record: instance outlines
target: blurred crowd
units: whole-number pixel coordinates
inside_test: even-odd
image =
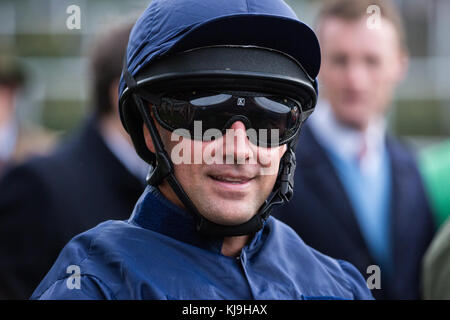
[[[395,3],[389,0],[324,0],[314,24],[322,50],[322,63],[319,78],[320,99],[314,113],[304,126],[298,144],[294,196],[289,204],[276,210],[273,215],[293,228],[308,245],[330,256],[352,262],[366,279],[371,276],[370,266],[379,266],[382,282],[371,290],[376,299],[450,299],[450,140],[422,150],[418,156],[388,130],[386,115],[391,107],[397,86],[408,76],[409,51],[406,39],[408,34]],[[117,108],[118,86],[124,54],[132,24],[114,25],[96,37],[89,55],[91,107],[78,128],[69,136],[57,141],[57,135],[42,127],[22,121],[17,115],[17,98],[27,84],[27,72],[13,53],[0,55],[0,299],[27,299],[48,271],[63,247],[72,237],[106,220],[126,219],[144,188],[148,165],[135,154],[133,147],[120,122]],[[380,8],[379,24],[368,24],[368,7],[374,5]]]
[[[24,68],[14,56],[4,54],[0,56],[0,174],[8,164],[16,163],[22,161],[31,156],[48,152],[55,141],[55,135],[46,130],[38,126],[19,122],[17,115],[17,99],[26,83],[26,74]]]

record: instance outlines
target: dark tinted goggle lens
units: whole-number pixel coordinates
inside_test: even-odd
[[[245,124],[248,136],[251,142],[260,146],[276,146],[286,143],[295,135],[301,123],[301,107],[300,103],[290,98],[273,95],[267,95],[252,93],[227,92],[221,93],[213,93],[209,92],[203,93],[193,91],[185,93],[177,93],[163,96],[160,105],[154,107],[155,116],[160,124],[167,129],[196,140],[209,141],[225,133],[235,121],[241,121]]]

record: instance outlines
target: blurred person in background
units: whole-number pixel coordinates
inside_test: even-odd
[[[450,300],[450,221],[448,218],[437,233],[425,255],[423,261],[423,270],[422,274],[423,294],[424,299],[441,299]]]
[[[118,114],[118,84],[121,73],[123,58],[132,24],[114,27],[97,38],[91,54],[91,62],[93,110],[76,133],[66,142],[61,144],[51,155],[31,160],[6,172],[0,184],[0,298],[13,299],[24,299],[29,297],[56,259],[63,246],[75,235],[109,219],[126,219],[143,190],[148,167],[136,154],[129,138],[122,126]]]
[[[420,160],[420,166],[426,185],[427,190],[430,197],[436,222],[437,227],[440,228],[424,257],[422,278],[423,288],[423,295],[425,299],[450,299],[450,221],[448,217],[450,213],[450,141],[446,141],[435,146],[433,146],[422,151]]]
[[[296,192],[292,201],[286,206],[278,210],[274,215],[294,228],[309,245],[330,256],[352,262],[366,278],[374,275],[367,268],[372,265],[379,266],[381,283],[373,288],[372,293],[376,299],[420,299],[420,273],[421,259],[431,240],[434,232],[432,216],[415,160],[406,148],[386,132],[385,116],[391,103],[395,87],[403,78],[407,70],[408,58],[405,36],[401,19],[393,3],[387,0],[334,0],[326,2],[321,9],[317,23],[317,31],[323,55],[322,65],[319,80],[322,97],[314,114],[303,130],[297,151]],[[368,7],[374,5],[381,10],[378,20],[368,13]]]
[[[17,164],[31,156],[47,153],[53,145],[55,141],[55,136],[48,131],[36,125],[32,125],[18,120],[17,111],[17,98],[24,86],[26,76],[23,67],[15,57],[3,53],[0,57],[0,177],[7,165]]]
[[[436,226],[438,227],[442,226],[450,214],[450,190],[449,186],[450,180],[450,140],[436,145],[432,146],[423,150],[420,155],[420,170],[424,179],[427,192],[429,196],[435,219]]]

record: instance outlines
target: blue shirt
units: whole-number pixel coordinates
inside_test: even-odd
[[[394,268],[393,264],[391,226],[391,195],[392,191],[391,180],[392,179],[389,155],[386,147],[385,132],[385,123],[383,119],[373,119],[364,133],[358,130],[344,126],[336,118],[328,102],[321,100],[310,120],[311,127],[316,137],[325,150],[332,163],[349,199],[367,246],[374,260],[381,268],[389,280]],[[365,139],[366,151],[364,158],[359,161],[357,159],[361,141]]]
[[[361,174],[355,164],[346,162],[330,151],[329,155],[335,167],[348,196],[356,213],[356,217],[367,245],[371,253],[375,260],[380,266],[388,278],[392,275],[393,269],[393,262],[390,220],[391,190],[389,159],[386,151],[383,155],[383,167],[378,177],[368,177]]]
[[[31,299],[318,299],[372,299],[371,294],[359,272],[349,263],[328,257],[307,246],[292,229],[271,216],[264,226],[242,250],[238,258],[221,255],[222,239],[206,238],[196,232],[194,220],[190,214],[168,201],[156,188],[147,187],[137,204],[129,221],[108,221],[74,238],[65,246],[54,265],[32,295]]]

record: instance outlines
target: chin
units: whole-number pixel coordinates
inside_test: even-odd
[[[353,110],[347,110],[350,112],[344,112],[340,113],[337,117],[340,123],[348,127],[354,128],[360,130],[364,129],[367,125],[368,124],[368,120],[367,116],[358,114],[355,109],[351,109]]]
[[[242,206],[234,204],[229,206],[218,206],[211,208],[207,210],[207,214],[204,214],[204,217],[211,221],[219,224],[228,225],[238,225],[244,223],[248,221],[255,215],[257,210],[252,210],[246,205]]]
[[[343,123],[347,126],[354,129],[359,130],[363,130],[367,127],[368,121],[364,120],[356,119],[350,119],[345,123]]]

